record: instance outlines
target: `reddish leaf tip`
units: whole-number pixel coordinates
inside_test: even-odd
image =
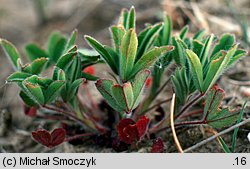
[[[162,139],[160,138],[158,138],[154,140],[153,143],[151,150],[151,153],[163,153],[164,151],[164,144]]]

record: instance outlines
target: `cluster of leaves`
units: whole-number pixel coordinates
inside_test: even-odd
[[[175,111],[177,117],[193,105],[200,98],[205,98],[204,117],[198,124],[208,124],[214,128],[219,129],[231,125],[237,121],[238,112],[232,112],[227,108],[221,108],[221,104],[224,97],[224,91],[214,85],[223,73],[240,58],[246,54],[244,50],[238,49],[234,35],[224,34],[218,39],[213,35],[206,36],[205,30],[198,31],[192,38],[187,37],[188,27],[184,27],[178,35],[172,35],[172,23],[170,17],[164,15],[163,22],[152,25],[148,24],[140,33],[136,34],[136,15],[134,7],[129,10],[123,8],[118,24],[110,27],[112,47],[106,46],[89,36],[85,36],[85,40],[95,50],[90,52],[85,49],[78,49],[75,43],[77,32],[73,31],[68,39],[59,32],[55,32],[51,34],[47,43],[47,50],[36,44],[28,44],[25,49],[27,57],[30,63],[23,64],[21,57],[14,45],[4,39],[0,39],[0,43],[13,65],[16,71],[7,78],[8,82],[16,83],[21,88],[20,95],[25,104],[25,113],[34,116],[39,108],[43,108],[63,113],[67,120],[72,120],[90,128],[96,132],[102,133],[112,129],[100,124],[101,120],[96,120],[100,111],[81,103],[77,95],[79,87],[85,79],[95,81],[95,86],[108,104],[118,113],[118,117],[115,121],[118,137],[125,145],[136,144],[142,140],[150,127],[150,119],[144,115],[150,105],[167,84],[161,84],[164,73],[169,64],[175,62],[177,66],[171,77],[171,81],[176,95],[176,106]],[[66,130],[62,129],[56,129],[51,134],[45,130],[40,129],[32,133],[34,140],[48,147],[53,147],[65,141]],[[109,66],[113,79],[104,79],[94,76],[94,70],[91,66],[99,63],[104,63]],[[158,138],[154,141],[151,152],[164,152],[164,145],[162,139]],[[52,66],[53,77],[45,77],[42,71]],[[145,85],[151,88],[146,98],[142,100],[143,89]],[[192,97],[198,92],[198,97]],[[152,79],[149,77],[152,71]],[[148,84],[152,81],[152,85]]]
[[[139,105],[140,101],[140,96],[142,92],[142,89],[150,73],[147,69],[151,66],[162,56],[174,48],[171,46],[162,46],[158,47],[154,46],[154,42],[157,36],[163,25],[164,24],[160,23],[147,27],[143,30],[137,35],[135,31],[135,11],[133,7],[128,11],[127,9],[122,10],[121,14],[120,19],[117,25],[111,26],[110,30],[112,38],[113,43],[113,47],[109,47],[102,44],[93,38],[85,35],[85,38],[91,47],[97,51],[109,66],[112,70],[114,74],[118,75],[118,79],[116,79],[116,84],[111,80],[105,79],[101,79],[96,82],[96,87],[112,108],[119,112],[124,112],[129,113]]]
[[[172,53],[175,61],[178,65],[178,67],[173,75],[171,79],[174,86],[177,98],[177,106],[183,105],[187,100],[188,96],[196,91],[197,91],[202,95],[206,94],[216,82],[219,78],[233,63],[246,54],[245,50],[238,49],[238,44],[235,43],[235,37],[230,34],[225,34],[221,36],[216,44],[214,46],[214,40],[216,39],[213,34],[205,37],[205,31],[203,30],[200,31],[191,38],[184,37],[186,36],[188,30],[186,26],[181,32],[179,36],[172,37],[172,42],[176,49]]]

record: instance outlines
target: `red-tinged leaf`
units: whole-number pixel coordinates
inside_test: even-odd
[[[129,118],[125,118],[127,119],[122,119],[119,123],[117,127],[119,129],[117,130],[122,129],[122,131],[125,127],[132,124],[132,125],[136,123],[131,119]]]
[[[32,117],[35,117],[37,114],[37,108],[35,107],[29,107],[25,105],[23,105],[23,108],[25,115]]]
[[[65,138],[66,132],[63,128],[58,128],[54,130],[51,134],[51,142],[52,146],[56,146],[64,142]]]
[[[144,136],[147,131],[149,122],[151,120],[146,116],[142,116],[137,122],[136,124],[139,136],[140,139]]]
[[[151,153],[163,153],[164,151],[164,144],[162,139],[160,138],[158,138],[154,140],[153,143],[151,150]]]
[[[34,132],[32,132],[32,135],[35,141],[45,146],[50,147],[50,144],[51,136],[49,132],[47,130],[39,129],[38,131]]]
[[[131,140],[127,134],[129,134],[124,132],[124,131],[126,127],[130,125],[134,125],[135,123],[132,119],[126,118],[128,119],[122,119],[119,123],[117,127],[119,139],[124,142],[128,144],[131,144]],[[125,132],[129,132],[131,131],[127,131]]]
[[[86,67],[83,71],[83,72],[88,74],[93,75],[95,74],[95,70],[93,66],[90,66]]]
[[[134,102],[134,98],[132,84],[129,82],[127,82],[122,85],[118,84],[113,85],[112,88],[112,95],[116,101],[119,106],[123,108],[126,112],[127,113],[131,113],[133,104]]]
[[[64,129],[60,128],[57,129],[56,129],[51,133],[50,134],[47,130],[41,129],[36,130],[38,131],[32,132],[33,139],[37,142],[47,147],[51,148],[56,146],[64,142],[65,138],[66,132]]]
[[[137,128],[138,127],[134,124],[135,125],[128,125],[128,126],[124,128],[123,133],[124,131],[125,136],[122,141],[123,141],[128,144],[131,144],[139,140],[139,139],[138,135],[139,136]]]
[[[132,144],[133,143],[141,140],[141,139],[145,134],[148,128],[149,120],[146,116],[142,116],[136,123],[131,119],[130,118],[124,119],[121,120],[117,127],[119,139],[124,142],[128,144]]]

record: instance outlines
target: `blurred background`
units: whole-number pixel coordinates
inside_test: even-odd
[[[117,21],[121,8],[130,8],[133,4],[136,9],[138,30],[142,29],[145,23],[154,23],[160,21],[164,11],[171,16],[174,24],[174,31],[177,32],[185,25],[189,25],[191,34],[199,29],[203,28],[210,32],[212,32],[218,36],[225,32],[234,33],[243,47],[249,50],[250,10],[250,0],[0,0],[0,38],[6,39],[14,44],[24,57],[24,45],[30,42],[35,42],[45,47],[48,36],[53,30],[58,30],[68,35],[76,28],[78,32],[77,44],[81,47],[87,47],[83,37],[86,34],[91,35],[105,44],[110,44],[109,38],[108,27]],[[20,128],[25,128],[29,123],[23,123],[23,120],[28,121],[31,119],[22,115],[22,104],[18,97],[18,90],[16,86],[4,83],[6,78],[13,70],[9,62],[2,49],[0,49],[0,110],[6,109],[11,112],[15,120],[16,125]],[[244,79],[249,81],[250,77],[248,71],[241,69],[249,67],[250,63],[249,59],[244,59],[245,63],[235,67],[241,71],[245,72]]]

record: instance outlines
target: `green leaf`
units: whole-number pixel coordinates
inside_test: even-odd
[[[25,93],[35,102],[39,104],[44,104],[44,98],[41,86],[36,83],[34,83],[34,81],[33,77],[30,77],[28,78],[22,82],[22,84],[25,89]]]
[[[146,53],[138,60],[134,66],[129,79],[134,77],[138,72],[144,69],[146,69],[148,68],[156,62],[160,57],[173,49],[173,46],[164,46],[160,47],[155,47],[151,50]]]
[[[125,29],[127,25],[127,19],[128,21],[127,17],[128,19],[128,13],[129,13],[127,9],[123,8],[121,11],[121,12],[118,25],[122,25]]]
[[[138,44],[141,44],[148,32],[148,30],[149,32],[152,28],[151,24],[150,26],[148,26],[141,31],[139,32],[138,37]]]
[[[120,74],[122,80],[126,81],[129,75],[133,68],[136,54],[138,42],[136,34],[134,30],[135,29],[131,29],[127,31],[122,39],[121,43],[121,47],[120,51],[121,51],[120,59],[119,64],[120,62],[120,70],[119,74]]]
[[[123,27],[119,25],[117,26],[112,26],[110,29],[110,30],[112,37],[113,42],[115,50],[117,53],[120,53],[120,50],[121,40],[125,33],[125,31],[124,27]]]
[[[38,77],[36,80],[34,77],[34,83],[37,83],[44,88],[46,88],[54,81],[52,79],[44,77]]]
[[[81,84],[83,83],[83,79],[78,79],[74,81],[70,86],[68,94],[67,100],[71,100],[73,97],[77,96],[78,89]]]
[[[53,32],[50,36],[48,42],[48,52],[50,56],[50,59],[56,63],[60,56],[62,55],[65,48],[65,46],[67,42],[66,38],[58,32]]]
[[[217,129],[219,129],[230,126],[236,122],[237,120],[238,115],[237,113],[233,113],[231,112],[227,109],[223,109],[217,112],[213,112],[213,114],[209,115],[212,117],[208,117],[208,122],[209,120],[208,124],[214,128]]]
[[[48,58],[39,58],[35,59],[32,63],[27,65],[22,68],[22,71],[33,74],[40,74],[42,71],[44,67],[48,60]]]
[[[238,118],[238,114],[230,111],[226,108],[220,109],[221,103],[225,95],[223,90],[216,87],[215,87],[211,89],[211,90],[206,101],[206,104],[204,110],[204,117],[209,125],[216,129],[221,129],[221,128],[229,126],[236,122],[237,118]]]
[[[77,52],[71,52],[73,53],[68,53],[64,55],[59,58],[56,64],[56,66],[64,70],[71,64],[74,58],[77,54]]]
[[[232,142],[232,146],[231,147],[233,153],[235,151],[235,147],[237,138],[238,130],[239,132],[239,128],[240,127],[234,129],[234,130]],[[244,104],[245,105],[243,105],[237,120],[236,124],[240,123],[243,118],[244,112],[244,110],[247,104],[248,100],[246,100]]]
[[[81,61],[79,57],[75,57],[73,60],[72,64],[70,65],[69,66],[65,71],[66,76],[67,80],[71,82],[75,81],[75,80],[80,78],[81,76],[82,71],[81,66]]]
[[[130,9],[127,19],[126,28],[127,30],[133,28],[135,29],[135,21],[136,19],[134,6],[133,5]]]
[[[112,95],[112,91],[111,89],[114,84],[115,83],[111,80],[103,79],[99,79],[95,84],[98,90],[110,106],[114,109],[119,112],[124,112],[125,110],[118,105],[116,101]]]
[[[199,30],[194,36],[193,39],[198,41],[202,41],[202,40],[206,33],[206,30],[204,29]]]
[[[58,67],[55,66],[53,76],[53,80],[60,80],[65,81],[66,80],[65,73],[63,70]]]
[[[141,100],[141,96],[143,91],[143,87],[145,86],[146,81],[148,78],[150,74],[150,70],[148,69],[144,69],[146,70],[143,70],[136,75],[132,82],[133,93],[134,97],[134,102],[132,108],[133,109],[135,109],[137,107]]]
[[[116,64],[119,65],[119,61],[120,63],[119,59],[119,55],[117,54],[120,54],[116,52],[113,48],[106,46],[104,46],[105,49],[110,55],[113,59]]]
[[[82,70],[87,67],[95,64],[102,63],[103,63],[103,60],[100,59],[100,55],[98,53],[88,50],[84,50],[80,49],[79,51],[78,49],[78,56],[80,57]]]
[[[232,47],[235,42],[235,37],[233,35],[229,34],[223,34],[219,41],[214,48],[213,52],[212,52],[211,56],[213,56],[218,52],[222,50],[228,50]]]
[[[38,104],[31,99],[27,94],[24,93],[26,92],[20,91],[19,95],[25,104],[31,107],[33,106],[37,106]]]
[[[234,55],[238,45],[236,45],[226,53],[222,51],[222,56],[219,58],[215,60],[211,61],[207,74],[206,79],[205,77],[203,88],[203,92],[205,92],[211,88],[218,79],[223,72],[224,72],[228,65],[231,59]]]
[[[189,26],[187,24],[185,27],[184,26],[180,32],[180,36],[179,34],[180,39],[184,40],[185,37],[189,30]]]
[[[133,90],[132,86],[130,82],[127,82],[122,85],[118,84],[112,86],[112,95],[116,101],[119,106],[126,110],[126,113],[130,113],[132,111],[132,107],[134,102]]]
[[[193,40],[192,43],[193,48],[192,49],[194,53],[196,53],[197,56],[201,56],[202,55],[202,51],[203,51],[205,45],[201,42],[197,40]]]
[[[26,45],[25,50],[28,57],[30,61],[32,61],[38,58],[42,58],[43,57],[48,58],[49,56],[46,51],[36,44],[35,43],[31,43],[31,44]]]
[[[221,73],[222,69],[223,64],[222,66],[222,64],[225,59],[226,54],[223,52],[222,51],[222,56],[219,58],[215,60],[211,61],[206,77],[204,81],[203,88],[203,92],[205,92],[211,88],[214,84],[216,80],[217,80],[219,76],[222,72]]]
[[[47,104],[53,101],[59,94],[61,87],[66,83],[63,81],[53,81],[43,93],[45,98],[45,103]]]
[[[31,76],[32,76],[32,74],[21,72],[14,72],[14,73],[10,75],[7,79],[7,82],[21,82],[27,78]]]
[[[158,38],[160,42],[160,46],[167,45],[171,44],[170,43],[172,30],[172,22],[170,16],[166,16],[166,14],[163,18],[163,22],[164,24],[162,30],[160,32],[160,36]]]
[[[242,57],[246,55],[248,53],[244,50],[239,49],[238,51],[237,49],[234,55],[229,62],[227,68],[234,64],[234,63]]]
[[[91,74],[86,73],[82,72],[81,77],[81,78],[85,78],[86,80],[95,81],[99,79],[99,77],[91,75]]]
[[[68,40],[65,46],[64,53],[65,53],[74,46],[76,40],[77,34],[77,30],[74,30],[71,34],[70,38]]]
[[[117,65],[118,64],[114,62],[114,60],[107,51],[102,44],[101,44],[96,40],[93,38],[89,36],[85,36],[85,38],[89,45],[99,53],[110,67],[117,75],[118,72]]]
[[[11,61],[11,62],[16,70],[17,69],[19,68],[19,65],[18,60],[20,59],[20,55],[18,51],[14,45],[8,41],[3,39],[0,39],[0,43],[5,53]]]
[[[177,64],[181,66],[186,66],[186,59],[187,61],[186,57],[187,58],[185,50],[187,49],[187,47],[184,42],[180,39],[176,37],[172,38],[172,43],[175,48],[174,49],[172,53],[173,56]]]
[[[198,56],[192,51],[188,49],[186,51],[188,58],[188,59],[190,66],[190,70],[192,74],[193,79],[196,87],[199,91],[202,91],[203,79],[203,72],[201,63]]]
[[[187,80],[186,72],[185,68],[180,68],[182,69],[177,68],[174,74],[174,75],[171,76],[171,80],[173,84],[175,90],[177,101],[177,106],[182,105],[185,103],[186,103],[187,97],[189,93],[188,78]]]
[[[222,138],[223,137],[218,136],[220,137],[217,137],[218,140],[222,148],[225,153],[232,153],[227,145]]]
[[[214,35],[212,34],[208,37],[207,37],[204,43],[204,49],[203,47],[202,51],[200,55],[198,55],[202,64],[203,66],[204,64],[204,63],[208,61],[209,58],[208,57],[209,52],[211,48],[212,43],[214,38]]]
[[[143,55],[153,44],[153,43],[158,35],[161,29],[162,29],[163,23],[159,23],[157,24],[156,24],[150,27],[151,29],[147,31],[147,32],[142,41],[141,42],[139,41],[138,45],[138,49],[136,57],[136,61],[140,59]]]

